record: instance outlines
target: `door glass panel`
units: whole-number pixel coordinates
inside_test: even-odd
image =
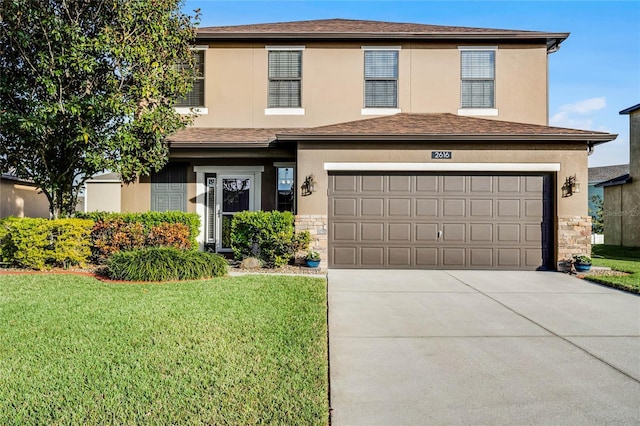
[[[295,194],[294,191],[295,187],[294,182],[294,167],[277,167],[277,211],[287,211],[294,212],[294,199]]]
[[[247,210],[249,210],[250,190],[250,179],[234,178],[224,178],[223,181],[223,207],[222,205],[223,212],[237,212]]]

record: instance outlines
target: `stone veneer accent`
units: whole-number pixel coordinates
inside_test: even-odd
[[[590,216],[558,216],[558,241],[557,239],[559,269],[561,269],[560,262],[566,259],[569,259],[575,255],[591,255],[591,235],[592,225]]]
[[[309,249],[319,252],[321,257],[320,268],[327,268],[328,262],[328,215],[296,215],[295,220],[295,226],[296,232],[305,230],[309,231],[311,238]]]

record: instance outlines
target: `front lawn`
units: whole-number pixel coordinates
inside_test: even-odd
[[[636,293],[640,293],[640,248],[627,247],[604,245],[594,245],[592,248],[592,261],[593,265],[610,267],[612,270],[626,272],[631,275],[586,275],[585,279],[595,282]]]
[[[0,424],[255,424],[260,423],[325,425],[328,421],[328,397],[326,322],[326,281],[318,278],[257,275],[180,283],[138,285],[102,283],[92,278],[68,275],[0,275]]]

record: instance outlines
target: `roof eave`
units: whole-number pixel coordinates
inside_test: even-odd
[[[277,135],[278,140],[283,141],[396,141],[400,140],[405,141],[510,141],[535,141],[544,142],[555,141],[588,143],[592,145],[596,145],[614,140],[619,135],[615,134],[507,134],[389,134],[385,133],[373,134],[298,134],[288,133]]]
[[[199,141],[180,142],[179,141],[172,141],[169,145],[170,148],[177,149],[209,148],[226,149],[233,148],[231,149],[244,148],[268,148],[273,145],[274,141],[252,141],[230,142]]]

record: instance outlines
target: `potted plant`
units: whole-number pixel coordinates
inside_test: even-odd
[[[592,263],[592,261],[590,257],[583,255],[578,255],[573,258],[576,271],[581,272],[586,272],[590,270]]]
[[[306,266],[314,268],[319,266],[320,262],[320,254],[316,251],[310,250],[305,257]]]

